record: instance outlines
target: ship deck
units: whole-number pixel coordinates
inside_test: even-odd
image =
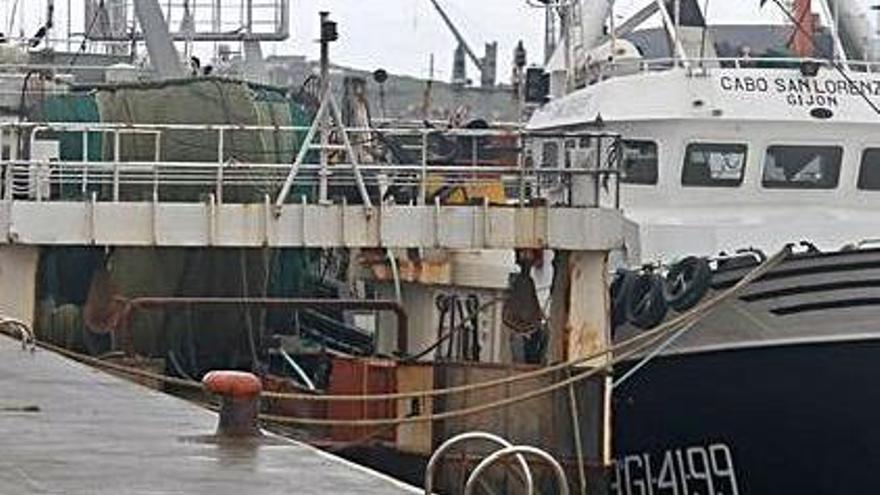
[[[67,360],[48,351],[25,352],[16,341],[0,335],[0,493],[33,494],[237,494],[262,494],[293,493],[304,494],[349,493],[387,495],[419,492],[410,487],[297,442],[269,435],[268,441],[246,444],[219,443],[210,439],[218,422],[214,413],[187,402]]]

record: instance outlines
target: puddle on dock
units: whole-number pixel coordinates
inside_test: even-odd
[[[290,442],[280,438],[266,435],[255,437],[234,437],[211,435],[198,435],[179,437],[178,440],[185,443],[215,445],[233,450],[238,448],[243,450],[271,446],[291,446]]]

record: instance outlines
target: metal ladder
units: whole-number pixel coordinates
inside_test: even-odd
[[[500,436],[487,432],[475,431],[460,434],[449,439],[439,446],[429,459],[426,469],[424,484],[424,495],[433,495],[434,470],[441,457],[455,445],[463,442],[478,440],[493,443],[501,447],[479,463],[468,477],[464,489],[464,495],[473,495],[477,480],[486,470],[497,462],[507,457],[515,456],[519,465],[523,472],[527,495],[534,495],[534,479],[525,456],[528,455],[539,458],[551,466],[556,474],[560,495],[570,495],[567,477],[560,463],[548,453],[535,447],[523,445],[515,445]]]

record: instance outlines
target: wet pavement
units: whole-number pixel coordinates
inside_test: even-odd
[[[377,494],[388,495],[420,493],[412,488],[308,446],[270,435],[268,441],[248,444],[216,442],[210,438],[217,424],[216,414],[192,404],[71,361],[42,349],[33,353],[22,351],[19,343],[0,334],[0,494],[197,494],[234,495],[291,494]]]

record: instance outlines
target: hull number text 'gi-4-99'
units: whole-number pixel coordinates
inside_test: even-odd
[[[621,457],[613,462],[612,493],[619,495],[740,495],[732,453],[727,445],[718,443],[706,446],[697,446],[627,455]]]

